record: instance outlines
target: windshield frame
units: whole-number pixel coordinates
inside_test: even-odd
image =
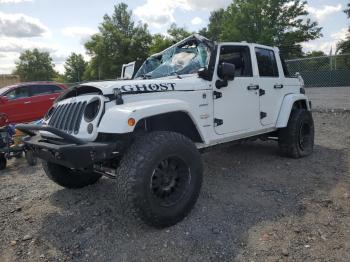
[[[208,68],[212,59],[213,55],[215,55],[214,51],[214,43],[208,39],[204,37],[197,34],[194,34],[173,45],[159,53],[154,54],[147,58],[138,70],[132,79],[153,79],[165,77],[173,75],[177,76],[193,74],[194,72],[185,73],[181,73],[181,70],[183,70],[191,65],[191,61],[198,57],[200,55],[199,46],[202,45],[206,50],[203,51],[207,52],[207,58],[204,66],[202,66],[191,68],[197,73],[198,69],[203,68]],[[190,61],[187,65],[180,69],[170,72],[170,70],[167,73],[161,74],[154,76],[151,75],[158,69],[168,64],[177,54],[181,54],[182,52],[176,53],[176,51],[190,44],[194,44],[196,49],[196,54]],[[149,61],[156,61],[159,60],[159,64],[151,70],[145,69]],[[173,52],[173,53],[168,60],[160,61],[167,52]],[[170,64],[169,67],[170,68],[172,64]],[[200,64],[197,60],[196,62]],[[194,62],[192,65],[194,66]]]

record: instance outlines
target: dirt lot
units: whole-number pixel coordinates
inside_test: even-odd
[[[23,160],[12,161],[8,169],[0,174],[0,261],[220,261],[350,261],[350,112],[314,112],[316,131],[316,144],[314,154],[307,158],[296,160],[279,157],[276,142],[251,142],[203,154],[205,166],[204,182],[199,200],[195,208],[184,221],[168,229],[158,230],[146,226],[121,215],[117,202],[114,181],[104,178],[94,185],[80,190],[69,190],[61,188],[48,180],[40,167],[28,167]]]

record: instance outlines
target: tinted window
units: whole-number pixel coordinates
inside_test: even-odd
[[[63,89],[55,85],[50,85],[50,86],[52,93],[56,93],[64,91],[63,90]]]
[[[280,57],[284,73],[284,76],[287,77],[291,77],[291,76],[288,69],[287,65],[283,57],[283,56],[280,55]]]
[[[23,87],[19,87],[14,90],[7,93],[6,95],[9,100],[19,99],[21,98],[25,98],[29,97],[29,88],[26,86],[21,86]]]
[[[277,64],[275,56],[274,51],[266,49],[260,48],[256,48],[256,53],[259,71],[259,75],[263,77],[277,77],[279,76]]]
[[[220,50],[219,65],[224,62],[234,64],[236,69],[235,76],[238,77],[250,77],[253,75],[252,70],[251,59],[249,47],[245,46],[222,46]],[[218,75],[220,71],[221,70],[219,70]],[[221,77],[220,74],[219,77]]]
[[[50,87],[45,85],[38,85],[36,86],[31,86],[31,95],[34,96],[48,94],[52,93],[52,91]]]
[[[34,96],[49,94],[54,93],[60,92],[63,90],[57,86],[53,85],[38,85],[36,86],[32,86],[31,89],[31,95]]]

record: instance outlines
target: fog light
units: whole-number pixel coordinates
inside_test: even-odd
[[[93,131],[93,124],[89,123],[87,127],[87,131],[90,135]]]
[[[128,125],[130,126],[134,126],[136,122],[137,121],[133,118],[129,118],[128,121]]]

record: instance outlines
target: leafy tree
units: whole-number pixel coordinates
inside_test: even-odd
[[[222,30],[222,26],[225,10],[221,8],[221,9],[211,12],[210,14],[208,27],[203,29],[199,31],[199,35],[200,34],[214,41],[216,41],[220,39],[220,35]]]
[[[110,16],[106,14],[103,18],[103,22],[99,25],[99,33],[92,36],[90,40],[85,45],[88,53],[92,58],[85,73],[85,77],[88,79],[99,79],[116,78],[120,73],[123,64],[136,60],[143,60],[147,57],[152,39],[146,24],[138,23],[136,26],[132,18],[132,12],[128,10],[128,6],[124,3],[120,3],[114,7],[114,13]]]
[[[344,10],[344,11],[347,15],[349,19],[350,17],[350,3],[348,3],[347,7],[348,5],[348,9]]]
[[[174,43],[178,42],[187,37],[191,35],[192,33],[188,31],[183,27],[179,27],[174,23],[172,24],[171,24],[169,29],[167,31],[171,39]]]
[[[316,22],[311,21],[307,16],[306,5],[306,1],[296,0],[235,0],[228,8],[218,13],[212,13],[207,30],[209,35],[222,41],[242,41],[255,42],[272,46],[278,46],[281,50],[286,58],[298,57],[302,56],[302,50],[301,43],[307,41],[319,38],[321,35],[321,29]]]
[[[347,36],[345,40],[339,42],[337,46],[337,51],[341,51],[339,52],[343,54],[346,53],[350,53],[350,27],[349,27]],[[348,5],[348,9],[344,10],[344,11],[347,15],[349,19],[350,17],[350,2]]]
[[[67,81],[65,75],[63,74],[61,74],[57,72],[55,76],[52,80],[52,81],[60,83],[63,83]]]
[[[167,48],[173,44],[173,40],[172,39],[161,34],[156,34],[152,36],[152,41],[149,52],[150,54],[154,54],[159,52]]]
[[[192,33],[188,31],[183,27],[178,27],[175,23],[171,24],[167,32],[167,36],[160,34],[156,34],[152,37],[152,41],[149,52],[151,54],[157,53],[169,47],[174,44],[191,35]]]
[[[86,62],[81,54],[72,53],[67,59],[64,66],[65,70],[65,77],[66,81],[71,82],[81,82],[85,71],[87,66],[87,62]]]
[[[42,52],[35,48],[35,49],[31,50],[27,50],[21,53],[19,59],[16,63],[16,68],[14,74],[19,75],[22,81],[51,81],[55,77],[56,73],[54,69],[54,65],[50,56],[49,52]]]
[[[307,52],[305,55],[305,57],[311,58],[312,57],[317,57],[326,56],[326,54],[322,51],[314,51],[310,52]]]

